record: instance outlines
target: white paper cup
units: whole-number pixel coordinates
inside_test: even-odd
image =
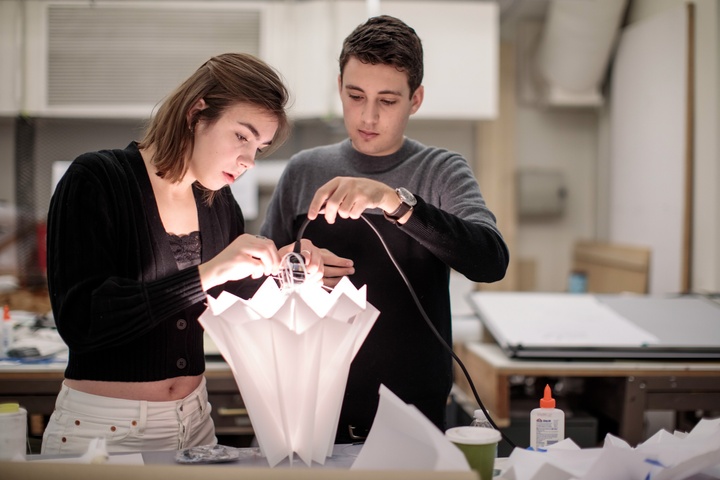
[[[18,408],[17,411],[0,413],[0,460],[11,460],[21,458],[25,458],[27,437],[27,411],[23,408]]]
[[[447,439],[453,443],[462,451],[466,458],[470,467],[480,475],[481,480],[492,480],[493,476],[494,463],[497,446],[501,438],[500,432],[494,429],[482,427],[470,426],[461,426],[448,429],[445,433]]]

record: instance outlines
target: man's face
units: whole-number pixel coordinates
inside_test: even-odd
[[[398,151],[403,142],[405,130],[410,116],[417,111],[423,100],[423,86],[419,87],[411,97],[406,73],[397,70],[394,66],[365,64],[353,57],[346,64],[343,74],[338,80],[339,90],[342,102],[345,126],[354,148],[361,153],[374,156],[388,155]]]

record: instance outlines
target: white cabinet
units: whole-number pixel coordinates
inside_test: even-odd
[[[268,14],[273,3],[258,1],[228,2],[137,0],[107,0],[102,2],[69,0],[36,0],[24,2],[24,64],[23,79],[24,95],[23,110],[30,115],[59,117],[144,118],[149,116],[161,100],[211,56],[232,51],[242,51],[263,57],[262,38],[274,23]]]
[[[263,33],[264,59],[278,69],[287,82],[291,97],[290,115],[296,119],[321,118],[337,115],[332,110],[333,101],[337,93],[336,83],[337,59],[335,40],[333,33],[333,13],[336,3],[346,3],[326,0],[312,1],[298,2],[279,2],[273,6],[270,15],[274,20]]]
[[[21,31],[20,0],[2,0],[0,4],[0,116],[16,116],[20,110],[20,97],[21,93],[20,84],[21,48],[20,50]]]
[[[0,108],[16,109],[12,88],[5,88],[19,77],[22,88],[21,110],[32,116],[140,118],[148,117],[161,99],[211,55],[231,51],[243,51],[258,55],[279,70],[286,80],[292,96],[290,115],[297,119],[341,117],[342,111],[337,90],[338,58],[343,39],[369,16],[365,0],[310,0],[301,2],[136,0],[92,2],[85,0],[0,1],[0,14],[3,64],[17,64],[18,68],[0,69]],[[379,11],[402,18],[420,34],[425,52],[425,101],[415,118],[450,119],[489,119],[497,114],[499,14],[495,2],[383,0]],[[6,40],[20,39],[19,24],[24,25],[23,49]],[[11,22],[20,15],[6,10],[19,9],[23,4],[21,22]],[[16,74],[20,65],[24,65],[21,76]]]
[[[499,17],[496,2],[382,0],[379,13],[397,16],[415,29],[423,42],[425,65],[425,101],[414,118],[441,119],[491,119],[497,116],[499,48]],[[292,3],[286,13],[286,26],[294,40],[287,48],[286,57],[279,56],[274,59],[287,78],[295,96],[294,117],[335,117],[343,115],[337,89],[338,59],[343,39],[356,27],[368,18],[366,2],[358,0],[318,0]]]

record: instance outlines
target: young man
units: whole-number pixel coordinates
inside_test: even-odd
[[[359,218],[361,213],[377,230],[408,279],[427,316],[447,344],[452,346],[449,277],[452,268],[475,282],[494,282],[504,277],[510,256],[491,211],[487,208],[472,170],[463,156],[443,149],[425,146],[403,136],[410,116],[420,108],[424,97],[422,44],[414,30],[398,19],[380,15],[359,26],[345,39],[340,57],[339,92],[343,103],[344,121],[349,138],[337,144],[302,151],[292,157],[274,192],[261,233],[281,245],[294,241],[301,226],[309,219],[303,236],[324,250],[325,284],[333,287],[341,276],[348,276],[356,286],[367,285],[368,301],[380,310],[380,316],[351,365],[336,439],[339,444],[367,436],[377,410],[379,384],[384,384],[406,402],[414,405],[443,431],[445,427],[445,407],[452,384],[452,358],[426,322],[410,291],[372,228]]]

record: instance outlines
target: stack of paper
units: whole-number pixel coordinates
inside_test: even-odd
[[[720,478],[720,418],[712,420],[702,419],[689,434],[677,432],[671,434],[663,430],[633,449],[623,440],[608,434],[602,448],[582,449],[568,439],[551,446],[545,451],[538,452],[516,448],[510,455],[507,469],[500,479],[507,480],[603,480],[608,479],[671,480]]]

